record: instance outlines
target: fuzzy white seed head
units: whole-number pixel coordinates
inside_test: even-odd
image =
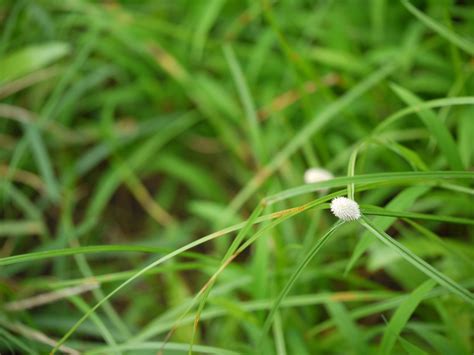
[[[307,170],[306,169],[304,176],[304,180],[306,184],[320,182],[332,179],[334,177],[331,172],[321,168],[311,168]]]
[[[321,168],[311,168],[307,170],[306,169],[304,176],[304,181],[308,184],[321,182],[329,180],[335,177],[333,175],[331,172]],[[324,195],[328,193],[329,189],[325,188],[327,189],[322,189],[321,188],[320,193]]]
[[[340,219],[344,221],[350,221],[359,219],[361,215],[358,203],[355,201],[345,197],[337,197],[331,201],[331,210],[334,215]]]

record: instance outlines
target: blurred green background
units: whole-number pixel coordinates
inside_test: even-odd
[[[215,238],[150,269],[107,301],[103,297],[150,263],[206,235],[247,220],[262,199],[304,185],[305,170],[320,166],[336,176],[365,175],[356,184],[355,197],[375,223],[445,275],[472,289],[474,270],[472,181],[474,120],[474,5],[471,1],[305,0],[256,1],[210,0],[102,0],[0,0],[0,353],[47,353],[99,300],[105,302],[71,333],[60,350],[67,353],[144,354],[187,352],[191,342],[195,353],[325,354],[382,353],[473,354],[473,306],[443,288],[424,282],[428,278],[392,249],[371,239],[358,222],[344,224],[300,273],[294,270],[307,252],[336,220],[327,210],[324,186],[306,186],[305,195],[291,192],[258,212],[268,217],[257,225],[241,224],[226,237]],[[258,236],[221,273],[209,294],[192,301],[233,248],[231,242],[244,225],[243,240]],[[263,332],[266,317],[292,274],[299,277],[278,309],[274,307],[270,332]],[[345,195],[348,181],[330,183],[334,196]],[[312,202],[314,209],[269,214]],[[291,218],[278,225],[271,221],[289,213]],[[405,107],[432,105],[398,115]],[[192,329],[199,306],[203,307],[200,322]],[[377,207],[396,212],[387,218]],[[373,182],[369,174],[388,173]]]

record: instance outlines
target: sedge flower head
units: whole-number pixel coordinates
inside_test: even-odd
[[[340,219],[344,221],[351,221],[359,219],[361,216],[360,208],[357,202],[351,199],[344,197],[337,197],[331,201],[331,210],[334,215]]]
[[[307,184],[320,182],[329,180],[335,177],[333,175],[331,172],[321,168],[311,168],[307,170],[306,170],[304,174],[304,180]]]

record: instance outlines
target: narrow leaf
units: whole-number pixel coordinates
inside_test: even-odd
[[[430,278],[413,291],[396,310],[385,330],[380,347],[380,354],[391,354],[396,341],[408,321],[420,303],[426,296],[431,289],[435,286],[436,282]]]
[[[360,224],[373,234],[377,238],[399,254],[408,262],[432,279],[439,283],[442,286],[446,288],[466,301],[470,304],[474,306],[474,297],[471,292],[454,281],[447,276],[436,269],[413,253],[400,243],[392,238],[382,230],[375,225],[367,217],[363,216],[359,220]]]
[[[286,284],[276,299],[271,309],[263,327],[260,344],[262,344],[264,338],[268,332],[271,326],[274,317],[276,313],[282,302],[285,298],[303,271],[309,263],[318,252],[329,239],[330,237],[343,223],[342,221],[338,221],[330,228],[326,234],[321,237],[314,245],[298,265],[293,273],[290,277]]]

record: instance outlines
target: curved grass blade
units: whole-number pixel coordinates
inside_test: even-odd
[[[302,211],[295,210],[281,216],[277,219],[259,230],[233,253],[228,258],[223,260],[220,266],[208,280],[205,284],[194,297],[186,309],[174,324],[172,328],[165,338],[165,343],[170,338],[178,324],[180,324],[189,311],[193,308],[197,301],[202,297],[207,298],[209,292],[210,292],[209,288],[214,284],[218,277],[233,260],[249,246],[268,231],[277,225]],[[198,311],[194,317],[194,326],[196,329],[200,314],[204,305],[201,299]],[[189,354],[192,354],[192,348],[194,340],[194,332],[193,338],[190,344]],[[260,212],[258,207],[253,213],[252,216]],[[243,239],[244,234],[240,237],[235,238]],[[246,226],[246,228],[250,228],[250,226]]]
[[[337,115],[348,107],[353,102],[392,73],[398,66],[394,63],[389,63],[367,77],[340,98],[329,105],[305,126],[299,132],[287,145],[283,147],[265,167],[257,174],[249,182],[238,194],[233,200],[229,206],[229,210],[233,211],[238,209],[252,196],[271,174],[275,172],[291,155],[305,144],[308,140],[312,136],[326,125]]]
[[[34,355],[38,355],[39,354],[35,349],[31,348],[29,344],[24,340],[22,341],[16,337],[9,333],[9,332],[2,328],[0,328],[0,337],[4,338],[8,343],[8,341],[10,342],[23,351],[24,351],[24,354]],[[10,347],[9,346],[9,350],[13,355],[14,351],[11,347]]]
[[[337,221],[328,231],[325,235],[319,239],[297,266],[295,270],[278,296],[275,301],[264,324],[262,331],[261,338],[259,344],[263,344],[263,341],[271,326],[274,317],[280,305],[291,289],[298,278],[309,263],[318,252],[329,239],[331,236],[343,223],[342,221]]]
[[[181,314],[178,319],[173,321],[171,325],[165,330],[170,330],[165,338],[164,344],[170,338],[177,326],[182,325],[185,319],[192,319],[190,320],[196,322],[196,315],[191,315],[190,317],[186,318],[186,315],[190,312],[197,302],[206,292],[210,285],[212,285],[220,274],[235,258],[239,254],[251,244],[269,230],[282,222],[298,213],[294,211],[286,215],[282,215],[276,220],[272,222],[258,231],[245,243],[234,253],[227,259],[220,263],[218,270],[213,273],[211,277],[207,282],[192,299],[192,300],[185,305],[185,310],[179,314]],[[145,333],[144,337],[143,333],[136,338],[140,340],[143,340],[149,336],[150,330],[148,329]]]
[[[280,308],[293,308],[319,305],[323,305],[329,302],[335,301],[342,302],[369,302],[388,299],[398,295],[392,292],[378,291],[354,291],[350,292],[341,292],[329,293],[307,294],[287,297],[282,302]],[[144,341],[152,338],[169,330],[175,325],[175,321],[169,321],[170,317],[162,318],[154,324],[153,329],[150,328],[146,329],[130,340],[130,343]],[[244,312],[253,312],[265,310],[269,310],[273,307],[274,299],[263,299],[236,303],[235,306]],[[209,320],[214,319],[231,314],[227,309],[218,307],[203,311],[202,320]],[[182,320],[179,325],[183,326],[187,324],[192,324],[195,315],[190,315]]]
[[[402,295],[400,296],[396,296],[389,299],[363,306],[353,310],[350,313],[350,317],[355,320],[361,319],[372,315],[379,314],[384,311],[388,311],[400,305],[409,295]],[[309,329],[306,333],[306,337],[313,337],[326,331],[335,326],[334,320],[329,319]],[[425,299],[429,299],[446,295],[450,293],[450,291],[443,287],[436,287],[425,296]],[[465,282],[466,287],[474,287],[474,279],[471,279],[467,282]]]
[[[24,254],[16,255],[8,257],[0,258],[0,266],[9,265],[24,262],[51,258],[79,254],[84,254],[104,252],[144,252],[155,253],[168,252],[169,250],[165,248],[150,247],[146,246],[126,245],[100,245],[96,246],[90,246],[50,250]],[[332,198],[342,194],[344,191],[334,193],[313,201],[305,205],[279,211],[256,218],[254,224],[275,219],[285,215],[289,215],[295,212],[301,212],[314,207]],[[246,225],[247,221],[244,221],[205,236],[193,242],[190,248],[241,229]]]
[[[355,176],[355,166],[360,151],[367,149],[370,145],[372,143],[380,145],[390,150],[408,162],[414,169],[414,170],[427,171],[428,169],[418,154],[402,145],[388,139],[386,141],[377,137],[370,136],[366,139],[362,140],[351,153],[349,160],[347,171],[347,177],[351,177]],[[348,197],[349,198],[354,200],[355,192],[355,184],[352,182],[347,185]]]
[[[402,191],[397,195],[386,205],[388,209],[404,210],[409,208],[416,200],[420,196],[427,192],[429,188],[424,186],[412,186]],[[347,275],[349,271],[353,268],[356,263],[367,250],[373,242],[373,238],[371,237],[370,233],[366,231],[359,240],[345,269],[344,274]],[[395,218],[375,217],[373,222],[376,226],[385,231],[395,222]]]
[[[112,253],[117,252],[131,252],[154,253],[161,253],[167,249],[153,247],[129,245],[98,245],[96,246],[90,246],[70,248],[42,251],[5,257],[0,259],[0,266],[2,266],[31,261],[46,259],[63,256],[82,254],[88,254],[108,252]]]
[[[361,149],[365,149],[367,147],[367,143],[363,142],[354,149],[350,156],[348,166],[347,176],[350,177],[354,177],[355,175],[355,168],[359,152]],[[353,200],[355,199],[355,184],[356,183],[352,182],[347,185],[348,197],[349,198]]]
[[[85,277],[56,281],[48,283],[48,288],[54,289],[82,285],[94,282],[101,284],[109,283],[119,281],[129,278],[138,271],[138,268],[129,270],[111,273],[99,274],[92,277]],[[208,263],[188,262],[190,263],[183,262],[174,264],[170,264],[162,267],[158,267],[146,273],[146,275],[154,275],[165,272],[197,270],[201,270],[210,265]]]
[[[418,219],[435,221],[459,224],[474,225],[474,220],[465,218],[447,216],[437,215],[432,215],[421,213],[408,212],[388,210],[386,209],[374,206],[361,206],[361,209],[364,214],[368,215],[385,216],[403,218]]]
[[[453,138],[442,120],[431,110],[427,110],[416,113],[420,118],[429,131],[437,141],[440,150],[453,170],[464,170],[464,168],[459,151]],[[413,106],[422,103],[422,100],[418,98],[415,94],[400,86],[392,83],[390,86],[393,91],[406,103]]]
[[[13,236],[36,235],[41,235],[44,231],[44,226],[41,221],[31,220],[0,220],[0,237],[7,236]]]
[[[429,170],[427,166],[421,158],[415,151],[393,141],[389,141],[385,142],[381,141],[379,143],[402,158],[409,163],[414,170],[425,171]]]
[[[458,171],[438,171],[434,172],[407,172],[383,173],[360,175],[349,177],[340,177],[318,183],[308,184],[286,190],[266,198],[265,202],[269,204],[296,196],[312,192],[326,188],[340,187],[350,183],[358,184],[367,183],[393,182],[393,184],[411,182],[420,182],[429,180],[456,179],[474,179],[474,172]]]
[[[255,209],[247,221],[245,225],[239,232],[228,249],[221,263],[221,267],[226,264],[228,259],[233,255],[239,246],[250,231],[250,230],[258,216],[261,214],[265,206],[261,202]],[[198,328],[199,319],[207,300],[210,293],[215,282],[215,281],[210,282],[201,297],[197,312],[196,312],[192,336],[189,348],[189,353],[192,354],[194,344]],[[182,315],[185,316],[186,312]]]
[[[193,44],[192,53],[196,59],[200,60],[204,51],[204,48],[209,36],[209,33],[215,23],[219,18],[219,14],[222,8],[225,3],[225,0],[215,0],[211,1],[202,3],[203,7],[199,14],[199,21],[194,29],[194,33],[192,43]]]
[[[142,342],[144,343],[122,344],[112,347],[108,346],[99,348],[93,350],[87,351],[84,354],[88,355],[109,353],[113,351],[130,351],[134,352],[138,350],[148,350],[157,351],[161,348],[164,347],[165,350],[184,352],[188,349],[188,344],[184,343],[174,343],[154,342]],[[200,345],[196,345],[196,350],[201,354],[229,355],[237,355],[240,353],[221,348]]]
[[[51,352],[51,354],[56,353],[59,348],[76,330],[85,320],[108,300],[125,287],[155,267],[190,249],[214,239],[222,236],[236,229],[235,225],[233,226],[206,236],[175,250],[144,267],[113,290],[97,303],[72,326],[69,330],[58,342],[56,346]],[[232,257],[228,259],[224,265],[213,275],[214,278],[218,276],[229,262],[244,250],[258,238],[267,230],[293,216],[319,204],[323,208],[323,202],[327,200],[327,196],[316,200],[311,203],[306,205],[272,214],[270,216],[278,219],[267,226],[263,228],[241,246]],[[239,228],[244,227],[246,222],[239,224]]]
[[[376,134],[395,122],[401,118],[402,118],[413,113],[418,113],[432,108],[454,106],[470,105],[474,105],[474,97],[470,96],[465,97],[458,97],[437,99],[429,101],[426,101],[422,103],[405,108],[396,112],[385,119],[375,128],[373,133]]]
[[[457,295],[473,306],[474,306],[474,297],[471,292],[454,281],[447,276],[436,269],[413,253],[400,243],[392,238],[382,230],[375,226],[367,217],[363,216],[357,221],[365,228],[373,234],[377,238],[393,250],[400,254],[404,259],[432,279],[452,292],[452,293]]]
[[[60,185],[54,171],[52,162],[49,155],[45,142],[40,131],[36,125],[30,125],[22,124],[25,132],[25,136],[28,141],[37,165],[46,185],[46,190],[49,197],[53,202],[57,202],[60,197]]]
[[[261,131],[254,103],[247,83],[241,68],[234,52],[230,45],[225,45],[223,49],[226,60],[231,71],[232,76],[237,87],[238,92],[244,108],[248,126],[249,134],[249,141],[251,142],[252,150],[255,155],[255,159],[258,164],[261,164],[265,162],[266,158],[265,148],[263,143]]]
[[[273,328],[274,344],[275,342],[276,353],[279,355],[287,355],[286,349],[285,338],[283,330],[281,317],[279,312],[277,311],[274,318],[275,319]]]
[[[117,344],[113,336],[110,331],[99,316],[97,314],[93,314],[91,317],[92,322],[95,324],[98,330],[102,335],[103,338],[108,345],[112,347],[117,346]],[[70,296],[69,298],[70,302],[74,304],[78,309],[84,313],[88,311],[89,305],[81,298],[77,296]],[[118,353],[113,353],[116,354]]]
[[[428,355],[428,353],[421,349],[417,346],[409,342],[405,339],[401,337],[399,337],[399,340],[401,345],[406,352],[411,355]]]
[[[415,16],[425,25],[433,30],[453,44],[466,52],[471,55],[474,55],[474,44],[467,40],[461,37],[457,34],[435,21],[423,13],[415,7],[407,0],[402,0],[402,4]]]
[[[410,219],[405,219],[406,223],[412,226],[422,236],[428,240],[432,243],[440,246],[446,253],[448,255],[450,254],[452,257],[463,263],[468,267],[471,268],[474,274],[474,260],[464,253],[465,250],[462,251],[448,243],[436,234],[427,228],[417,223]]]
[[[429,279],[414,290],[402,303],[397,309],[391,318],[384,333],[379,350],[380,354],[391,354],[397,339],[413,313],[421,302],[436,284],[435,280]]]
[[[123,288],[137,279],[148,271],[152,269],[156,266],[172,258],[177,255],[198,245],[202,244],[219,236],[220,235],[213,234],[206,237],[201,238],[178,249],[162,257],[143,268],[136,273],[118,286],[109,293],[102,299],[97,303],[74,324],[69,330],[58,342],[56,346],[52,349],[51,354],[55,354],[59,349],[59,348],[76,330],[84,321],[109,299]]]
[[[363,335],[357,325],[355,321],[350,317],[349,313],[344,305],[339,302],[333,301],[325,304],[325,306],[331,316],[334,320],[339,331],[342,337],[347,343],[350,347],[354,349],[356,354],[366,354],[368,349],[364,341]]]
[[[68,43],[62,42],[49,42],[31,46],[25,47],[0,59],[0,83],[8,81],[33,72],[46,66],[70,53],[71,47]]]

